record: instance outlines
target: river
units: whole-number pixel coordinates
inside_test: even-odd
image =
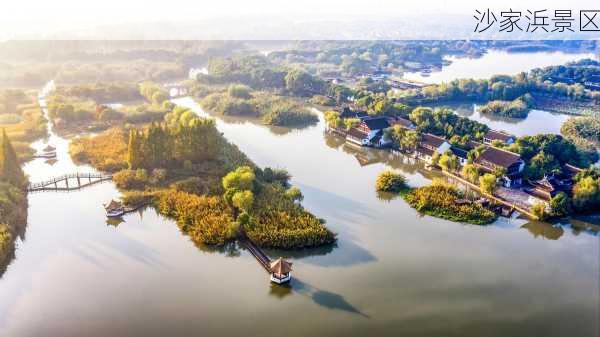
[[[389,156],[388,152],[350,148],[342,140],[324,134],[322,115],[318,124],[299,130],[267,127],[250,121],[217,118],[217,128],[260,166],[287,168],[305,195],[304,206],[323,219],[339,236],[336,247],[290,252],[269,251],[272,256],[284,255],[294,262],[294,277],[291,289],[270,285],[266,273],[247,252],[234,245],[218,250],[197,246],[181,233],[173,221],[163,218],[151,209],[125,216],[122,224],[108,224],[101,204],[120,195],[111,182],[68,193],[37,193],[29,195],[29,218],[25,239],[17,242],[16,256],[0,279],[0,336],[282,336],[401,336],[595,336],[599,330],[600,237],[578,228],[585,222],[575,220],[561,225],[502,219],[486,227],[459,224],[418,214],[403,201],[386,199],[374,192],[374,180],[382,169],[392,168],[406,175],[411,185],[427,184],[429,172],[409,159]],[[70,172],[91,172],[91,168],[74,164],[67,154],[68,141],[52,134],[49,139],[36,142],[35,148],[43,148],[47,142],[57,147],[58,161],[52,165],[38,158],[24,166],[33,182]],[[189,97],[173,100],[205,117],[206,113]]]

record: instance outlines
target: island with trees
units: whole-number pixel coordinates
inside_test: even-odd
[[[258,167],[235,146],[228,142],[217,130],[213,120],[198,117],[190,110],[177,106],[166,114],[162,123],[154,123],[142,128],[115,128],[95,136],[77,138],[72,141],[70,152],[74,159],[89,163],[96,167],[113,172],[113,180],[117,187],[124,191],[123,199],[126,203],[135,205],[150,203],[166,216],[175,219],[182,230],[198,243],[210,245],[222,245],[241,236],[246,236],[259,246],[288,249],[318,246],[333,243],[336,236],[324,226],[324,221],[310,213],[301,206],[302,195],[299,189],[289,185],[290,176],[286,171]]]
[[[299,98],[303,98],[317,96],[323,98],[327,93],[329,86],[326,82],[299,69],[279,66],[269,61],[266,57],[257,55],[216,58],[210,60],[208,67],[208,74],[199,74],[196,82],[191,84],[191,91],[199,100],[202,107],[210,111],[225,115],[260,118],[263,124],[281,126],[300,127],[316,123],[318,119],[316,115],[300,103]],[[331,100],[326,103],[331,104]]]

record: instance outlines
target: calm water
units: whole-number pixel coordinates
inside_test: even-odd
[[[417,214],[401,200],[388,200],[376,194],[373,187],[377,173],[389,166],[405,174],[412,185],[426,184],[429,173],[419,164],[378,151],[366,151],[345,145],[340,139],[324,135],[323,122],[302,130],[271,128],[248,122],[218,119],[218,128],[260,166],[286,167],[305,194],[305,206],[323,219],[340,237],[336,247],[288,253],[270,252],[273,256],[286,255],[295,263],[294,279],[291,289],[271,286],[264,271],[248,253],[234,246],[220,251],[195,246],[171,221],[158,216],[153,210],[127,215],[121,224],[107,224],[101,204],[120,195],[110,182],[72,193],[39,193],[30,195],[29,221],[25,241],[19,242],[15,258],[0,280],[0,336],[283,336],[515,336],[598,336],[600,248],[599,237],[566,224],[561,226],[506,219],[485,227],[458,224]],[[90,172],[91,168],[74,166],[66,154],[67,141],[53,136],[49,142],[58,147],[59,159],[53,166],[37,159],[24,167],[33,181],[68,172]],[[189,98],[175,100],[202,115],[202,110]],[[585,223],[572,221],[577,227]]]
[[[509,53],[505,51],[497,50],[490,50],[480,58],[467,58],[451,57],[447,58],[452,62],[449,66],[444,66],[441,71],[434,71],[428,76],[422,76],[420,72],[406,72],[403,77],[409,79],[429,83],[436,83],[447,82],[456,79],[464,78],[485,79],[497,74],[514,75],[520,72],[530,70],[535,68],[561,64],[585,58],[593,58],[595,54],[589,53],[540,52],[526,53]]]
[[[466,103],[464,104],[454,104],[442,105],[449,107],[458,114],[480,122],[487,125],[493,129],[506,131],[514,135],[519,136],[541,134],[549,133],[556,134],[560,134],[560,129],[563,123],[571,117],[565,114],[555,113],[544,110],[531,109],[526,118],[511,118],[499,116],[491,114],[484,114],[478,111],[478,104]]]

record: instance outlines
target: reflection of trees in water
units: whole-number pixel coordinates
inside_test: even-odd
[[[285,135],[295,130],[300,130],[308,128],[317,124],[319,122],[311,123],[311,124],[295,126],[291,127],[279,126],[264,124],[260,118],[252,116],[237,116],[225,115],[210,113],[211,117],[217,117],[221,121],[226,124],[236,124],[240,125],[248,123],[264,127],[268,129],[272,133],[276,135]]]
[[[413,175],[418,173],[426,178],[431,179],[442,176],[434,171],[426,170],[424,162],[406,154],[395,155],[389,149],[381,149],[369,148],[347,143],[342,137],[324,133],[326,142],[325,143],[332,148],[339,149],[346,153],[354,156],[361,166],[365,166],[378,163],[382,163],[387,165],[404,173]]]
[[[320,289],[310,284],[304,282],[296,278],[292,278],[291,284],[279,285],[271,284],[271,286],[269,294],[280,299],[282,299],[293,294],[297,294],[309,298],[316,304],[331,310],[337,310],[358,315],[367,318],[371,317],[362,312],[345,299],[342,295],[332,292]]]
[[[582,216],[570,219],[569,222],[572,228],[573,235],[577,235],[582,232],[591,234],[595,235],[599,235],[600,231],[600,214],[596,214],[594,215]]]
[[[208,253],[215,253],[222,254],[227,257],[237,257],[241,256],[241,252],[242,246],[236,241],[228,242],[221,246],[208,246],[201,243],[193,242],[197,248],[203,252]]]
[[[7,219],[2,220],[10,223],[9,228],[11,229],[12,241],[4,251],[0,251],[0,278],[2,277],[10,264],[14,260],[15,256],[15,249],[16,251],[15,243],[17,239],[24,241],[25,239],[28,215],[28,203],[26,202],[22,205],[20,205],[20,209],[14,211],[15,215],[13,221],[6,221]]]
[[[521,228],[527,229],[535,238],[540,237],[540,236],[544,238],[552,240],[556,240],[560,238],[564,233],[564,229],[560,226],[554,226],[549,223],[537,221],[533,221],[523,225]]]
[[[468,102],[455,102],[451,103],[435,104],[429,105],[429,107],[434,108],[447,108],[456,112],[460,116],[472,118],[474,115],[479,114],[481,117],[494,122],[501,122],[509,124],[517,124],[525,120],[525,118],[513,118],[490,113],[488,114],[483,114],[476,111],[478,105],[483,105],[487,102],[478,102],[474,103]],[[485,124],[485,121],[479,121],[484,124]]]
[[[581,216],[574,218],[570,218],[556,221],[551,223],[545,222],[534,221],[527,223],[521,227],[526,229],[535,237],[541,237],[552,240],[558,240],[564,233],[566,227],[571,229],[571,233],[576,236],[582,233],[586,233],[597,236],[600,232],[600,215],[585,216]]]
[[[345,144],[345,139],[339,136],[334,135],[328,132],[323,132],[323,135],[325,140],[325,144],[329,147],[334,149],[338,149],[343,145]]]

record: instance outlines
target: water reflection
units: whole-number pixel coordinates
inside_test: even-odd
[[[564,233],[564,229],[560,226],[555,226],[549,223],[542,222],[536,221],[531,222],[527,223],[520,228],[528,230],[535,238],[542,237],[546,239],[552,240],[556,240],[560,238]]]
[[[500,50],[490,50],[479,58],[457,57],[448,57],[452,64],[442,67],[441,71],[435,71],[424,76],[419,72],[406,72],[403,77],[409,79],[429,83],[437,83],[446,82],[462,78],[485,79],[497,74],[508,75],[515,75],[520,72],[530,70],[534,68],[556,65],[585,58],[593,58],[594,54],[588,53],[543,52],[517,53],[511,53]]]
[[[295,293],[311,299],[316,304],[322,307],[332,310],[336,310],[358,315],[366,318],[370,318],[370,316],[364,313],[354,306],[346,299],[342,295],[329,291],[318,288],[297,278],[293,278],[291,284],[279,285],[271,285],[269,294],[277,298],[282,299]]]
[[[466,117],[484,124],[493,129],[506,131],[517,136],[533,135],[538,134],[560,134],[560,129],[563,123],[571,117],[570,115],[535,109],[530,110],[526,118],[513,118],[500,116],[492,114],[485,114],[478,111],[479,103],[449,103],[431,106],[434,107],[446,107],[452,109],[459,115]]]

